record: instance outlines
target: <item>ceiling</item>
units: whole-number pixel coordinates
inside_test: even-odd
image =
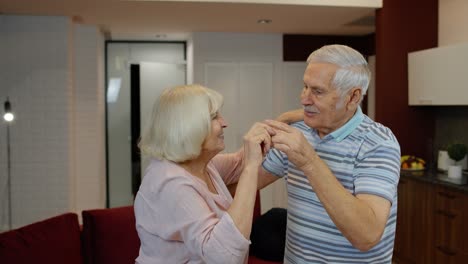
[[[0,0],[0,13],[4,15],[42,15],[65,16],[71,17],[75,23],[98,26],[110,39],[172,40],[185,38],[192,32],[240,32],[333,35],[363,35],[371,33],[375,30],[374,22],[375,10],[382,6],[382,0],[247,0],[230,1],[214,0],[197,1],[193,0],[177,1],[135,0]],[[273,22],[267,24],[256,23],[260,19],[269,19]]]

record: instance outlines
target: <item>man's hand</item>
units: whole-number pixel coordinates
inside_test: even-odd
[[[289,160],[299,168],[304,171],[312,167],[313,161],[317,156],[314,150],[310,144],[299,130],[281,122],[276,121],[272,120],[266,120],[265,123],[275,130],[275,135],[272,136],[272,141],[273,147],[283,152],[287,155]]]

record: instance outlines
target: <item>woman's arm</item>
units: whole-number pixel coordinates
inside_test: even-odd
[[[244,236],[244,237],[249,239],[252,225],[253,211],[256,197],[258,177],[258,171],[263,158],[264,153],[269,150],[271,143],[271,130],[269,133],[269,127],[262,123],[255,123],[244,137],[244,150],[243,169],[239,179],[232,204],[227,211],[238,229]]]
[[[304,116],[303,115],[304,111],[303,108],[299,108],[301,109],[292,110],[292,111],[285,112],[279,115],[275,120],[281,122],[289,124],[300,121],[302,121]]]

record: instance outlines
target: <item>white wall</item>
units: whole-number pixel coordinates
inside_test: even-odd
[[[79,213],[85,209],[105,207],[106,174],[105,153],[105,134],[104,63],[104,38],[95,26],[74,25],[73,44],[73,89],[72,104],[75,109],[71,112],[74,114],[73,121],[74,140],[72,149],[74,157],[72,179],[70,186],[71,204],[72,210]]]
[[[82,27],[75,27],[67,17],[10,16],[2,15],[0,19],[0,97],[3,102],[8,95],[17,118],[11,128],[12,199],[13,227],[22,226],[64,212],[77,210],[87,207],[98,207],[103,205],[102,200],[103,180],[106,176],[103,172],[104,157],[103,126],[103,108],[98,68],[103,66],[97,62],[102,55],[99,51],[102,38],[98,32]],[[1,174],[0,193],[2,204],[1,211],[1,228],[5,228],[6,220],[6,158],[5,125],[2,121],[0,128],[0,170]]]
[[[468,42],[468,1],[464,0],[439,0],[439,15],[438,38],[438,46],[442,46],[454,44],[464,42]]]

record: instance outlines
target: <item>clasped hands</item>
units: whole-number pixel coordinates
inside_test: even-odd
[[[286,124],[285,123],[273,120],[265,120],[265,121],[255,123],[244,137],[244,145],[245,157],[247,161],[252,160],[260,163],[269,149],[273,147],[280,151],[284,152],[292,163],[301,170],[305,170],[307,167],[312,166],[312,161],[311,157],[315,156],[315,151],[310,144],[299,130]]]

